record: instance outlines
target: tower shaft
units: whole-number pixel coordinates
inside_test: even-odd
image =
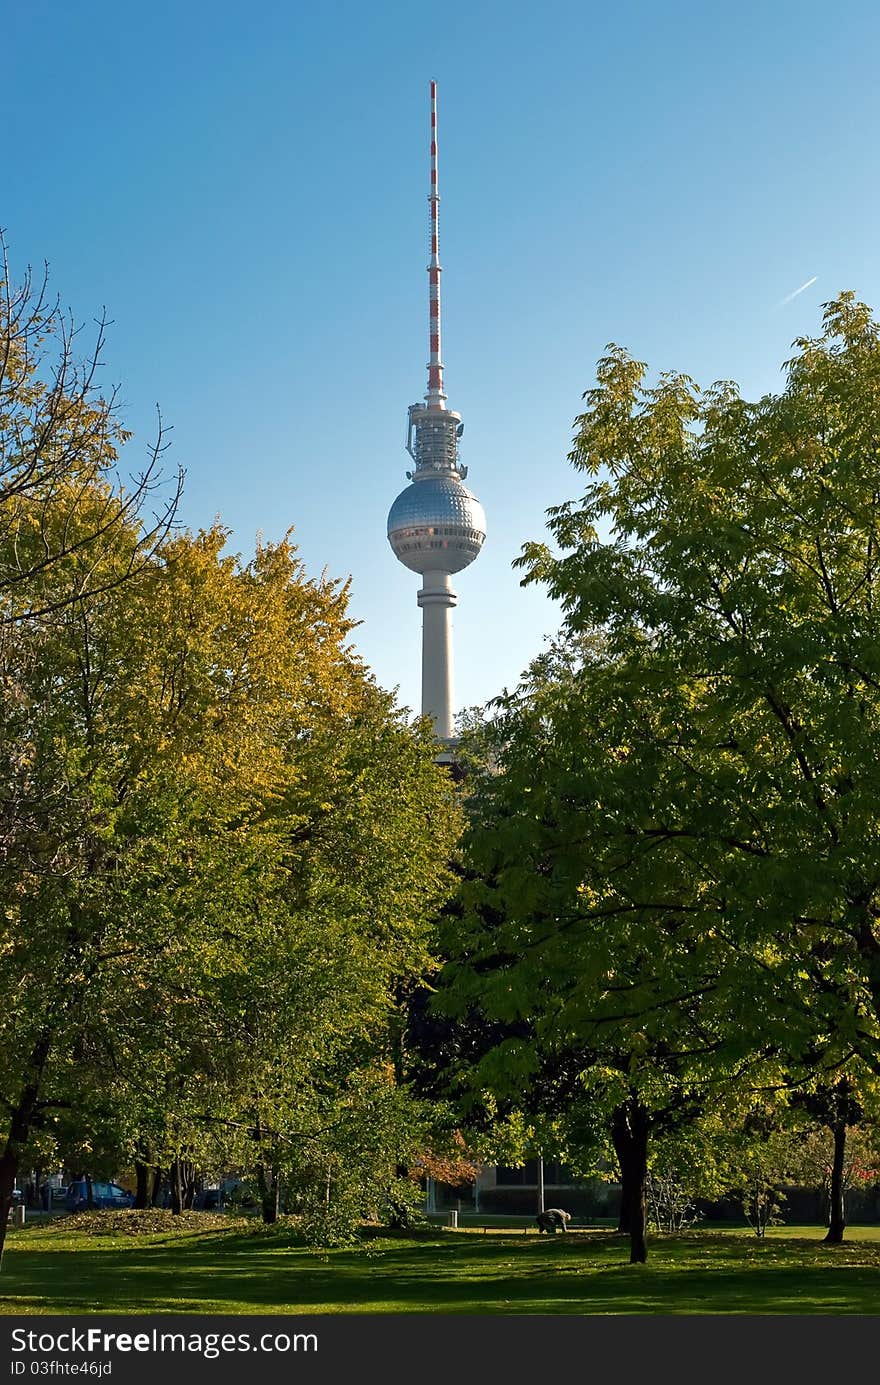
[[[443,742],[453,738],[454,683],[452,629],[452,609],[457,603],[457,595],[452,588],[449,573],[428,571],[423,574],[423,586],[418,593],[418,603],[422,610],[422,714],[432,718],[436,737]]]

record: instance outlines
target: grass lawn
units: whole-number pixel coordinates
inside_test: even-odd
[[[647,1266],[629,1266],[627,1242],[605,1230],[577,1231],[551,1237],[508,1230],[455,1230],[437,1228],[396,1236],[380,1233],[357,1248],[315,1252],[290,1245],[290,1232],[228,1224],[218,1217],[202,1228],[135,1236],[104,1236],[66,1229],[63,1219],[10,1232],[0,1282],[0,1313],[330,1313],[415,1312],[516,1314],[880,1313],[880,1226],[850,1228],[844,1247],[823,1247],[821,1228],[775,1228],[763,1243],[745,1231],[702,1231],[652,1239]]]

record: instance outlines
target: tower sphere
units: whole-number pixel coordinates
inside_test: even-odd
[[[479,556],[486,536],[486,518],[482,505],[460,480],[450,475],[420,476],[395,499],[388,516],[388,538],[395,555],[402,564],[420,574],[431,571],[451,574],[462,570]]]

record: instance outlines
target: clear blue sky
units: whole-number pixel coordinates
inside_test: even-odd
[[[194,528],[221,516],[241,553],[293,525],[308,569],[352,577],[357,646],[381,682],[418,707],[420,666],[419,580],[394,561],[385,536],[386,511],[405,482],[405,410],[427,387],[428,80],[439,80],[444,349],[449,405],[463,413],[469,483],[487,508],[489,536],[482,558],[457,579],[456,674],[458,705],[481,703],[514,681],[558,620],[553,607],[510,569],[522,542],[542,535],[546,507],[577,494],[581,483],[566,461],[573,419],[607,341],[618,341],[654,367],[684,369],[701,382],[734,377],[751,396],[775,388],[793,336],[818,329],[821,303],[846,287],[880,308],[877,75],[880,58],[880,9],[868,0],[699,3],[446,0],[445,4],[266,3],[29,0],[4,16],[4,194],[1,212],[16,267],[49,260],[55,290],[86,321],[105,304],[112,319],[104,378],[121,386],[136,468],[158,403],[174,429],[172,458],[188,471],[182,518]],[[815,274],[817,283],[786,305],[780,301]]]

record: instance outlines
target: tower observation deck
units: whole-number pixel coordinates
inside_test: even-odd
[[[446,407],[441,350],[441,318],[439,244],[436,83],[431,81],[431,150],[429,300],[429,349],[427,402],[409,406],[406,447],[415,465],[406,475],[410,483],[395,500],[388,517],[388,538],[395,555],[402,564],[423,577],[417,599],[422,611],[422,713],[432,718],[437,738],[450,747],[453,741],[453,661],[451,612],[458,600],[449,578],[472,563],[481,551],[487,531],[483,507],[464,483],[468,471],[459,461],[459,442],[464,428],[460,415]]]

